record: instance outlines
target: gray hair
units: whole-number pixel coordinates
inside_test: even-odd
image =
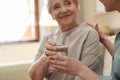
[[[52,6],[51,2],[52,4],[51,0],[48,0],[48,6],[47,4],[48,10],[48,12],[51,13],[51,4]],[[79,7],[81,6],[79,6],[80,4],[80,0],[73,0],[76,6]]]

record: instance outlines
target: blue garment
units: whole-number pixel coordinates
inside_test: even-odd
[[[112,80],[120,80],[120,31],[116,37],[115,42],[115,53],[113,57],[112,71]]]
[[[115,51],[113,56],[112,67],[111,76],[102,76],[101,75],[100,80],[120,80],[120,32],[119,32],[116,37],[115,42]]]

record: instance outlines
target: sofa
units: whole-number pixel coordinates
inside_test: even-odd
[[[28,73],[28,69],[31,63],[31,61],[27,61],[29,62],[21,62],[13,63],[7,64],[9,63],[4,64],[0,64],[0,80],[30,80]]]

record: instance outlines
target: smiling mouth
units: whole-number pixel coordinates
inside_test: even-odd
[[[72,15],[65,15],[61,17],[62,19],[70,17]]]

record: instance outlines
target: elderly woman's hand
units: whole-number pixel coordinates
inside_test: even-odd
[[[54,41],[50,40],[48,40],[45,46],[45,48],[44,52],[46,56],[51,56],[56,54],[56,46],[55,48],[56,44]]]
[[[57,54],[57,52],[67,52],[68,48],[64,47],[61,47],[57,46],[55,42],[51,40],[48,40],[48,41],[45,47],[45,51],[44,52],[46,56],[51,56]]]
[[[68,49],[65,47],[61,47],[57,46],[55,42],[51,40],[48,40],[48,41],[45,47],[45,51],[44,52],[46,56],[51,56],[57,54],[57,52],[67,52]]]
[[[49,56],[47,60],[51,65],[52,69],[55,71],[65,72],[66,73],[75,75],[79,75],[79,74],[82,70],[82,68],[84,65],[83,63],[76,59],[72,58],[73,57],[63,56],[56,55],[54,56]],[[82,64],[82,67],[81,66]]]

